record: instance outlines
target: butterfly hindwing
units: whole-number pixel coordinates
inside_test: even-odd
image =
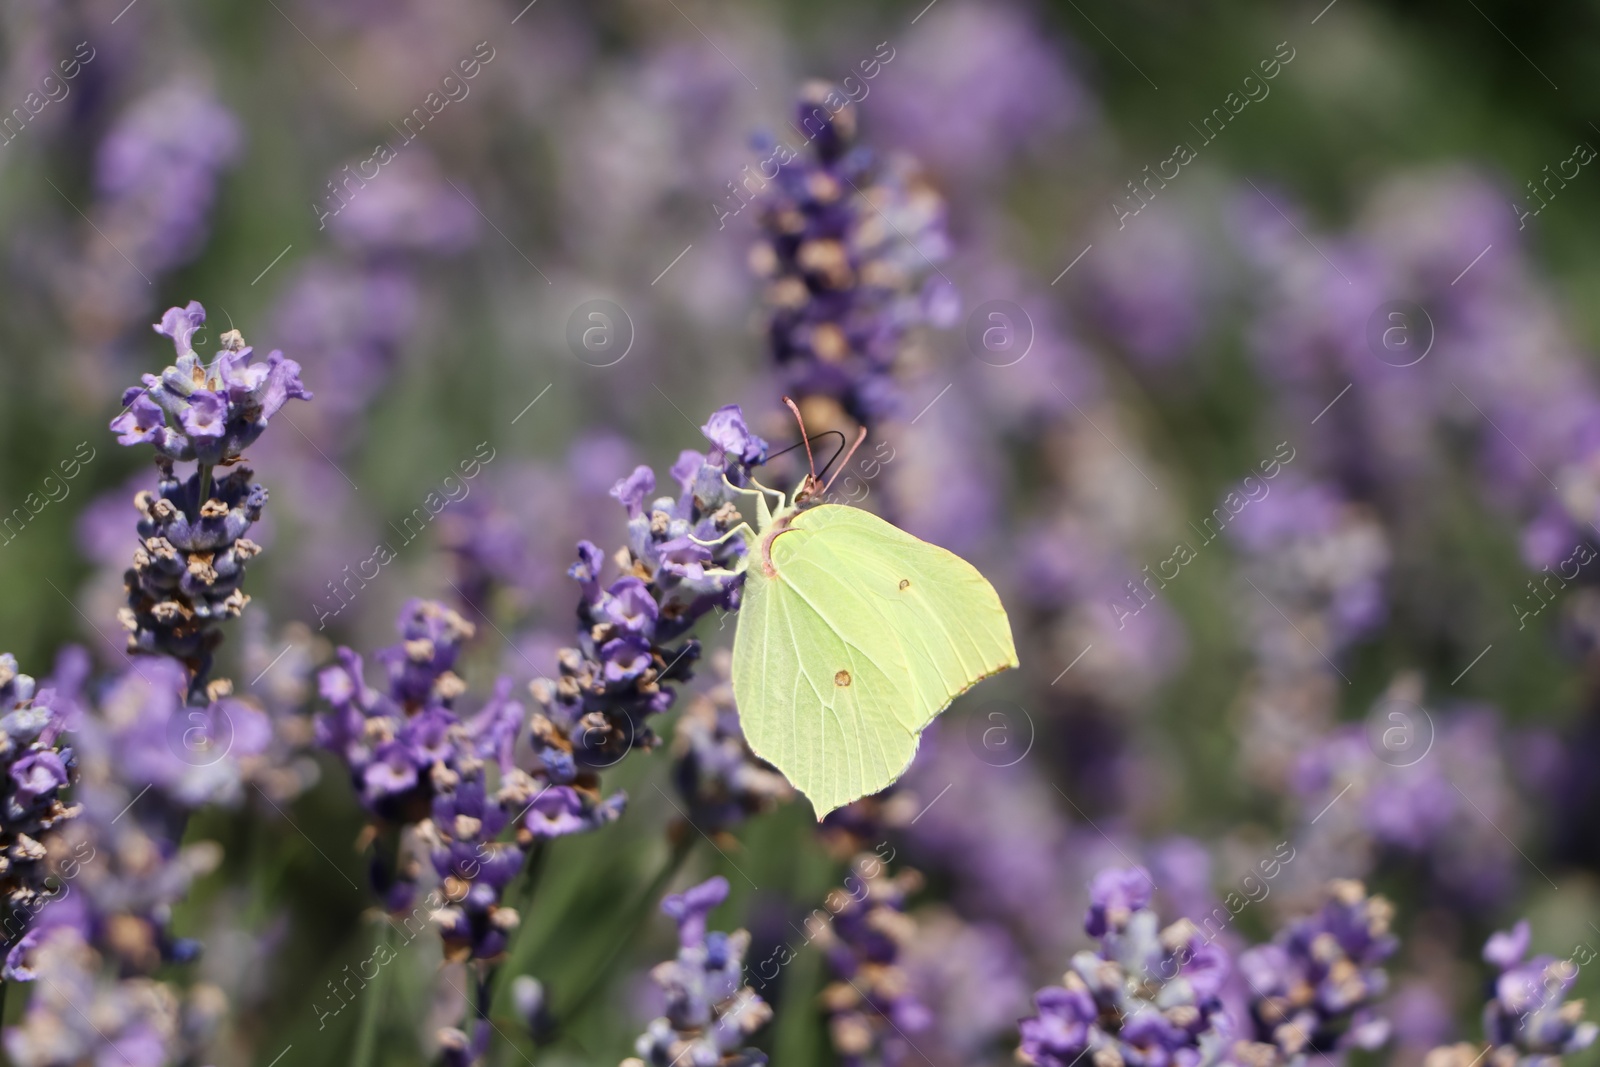
[[[748,571],[734,653],[734,687],[746,736],[756,754],[772,763],[811,799],[818,815],[890,785],[905,770],[916,751],[921,730],[959,694],[984,677],[1016,663],[1008,622],[993,588],[966,562],[859,509],[825,505],[801,512],[772,544],[773,578],[756,561]]]
[[[795,562],[805,594],[787,579],[771,580],[749,573],[734,654],[735,693],[757,693],[741,704],[741,721],[753,751],[777,767],[811,800],[820,814],[876,789],[899,774],[916,750],[916,732],[909,724],[877,715],[908,682],[909,670],[897,650],[870,649],[851,640],[849,626],[838,627],[842,613],[861,609],[837,589],[815,586],[805,559]]]

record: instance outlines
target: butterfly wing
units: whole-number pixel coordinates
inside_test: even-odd
[[[753,565],[747,572],[734,651],[733,682],[742,726],[753,751],[778,769],[811,799],[819,817],[851,800],[881,788],[902,771],[916,751],[916,726],[909,715],[905,722],[877,711],[891,706],[897,685],[903,685],[910,671],[897,650],[852,640],[839,630],[848,613],[859,610],[844,587],[831,587],[827,578],[805,575],[803,594],[785,575],[769,580]],[[798,535],[779,537],[779,544]]]
[[[801,513],[772,544],[773,578],[756,562],[748,570],[734,652],[733,681],[744,730],[753,750],[784,773],[812,802],[819,815],[886,787],[899,777],[914,756],[922,729],[957,696],[987,676],[1017,664],[1008,619],[993,588],[974,568],[948,551],[921,541],[864,510],[825,504]]]

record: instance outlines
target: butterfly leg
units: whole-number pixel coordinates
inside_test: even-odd
[[[723,479],[726,486],[730,491],[741,495],[762,497],[764,503],[765,498],[763,494],[769,494],[777,498],[777,511],[787,510],[787,497],[783,492],[763,485],[752,476],[750,480],[753,488],[739,486],[734,484],[724,475]]]
[[[763,493],[769,494],[777,498],[777,511],[781,512],[788,509],[788,499],[782,491],[765,486],[751,475],[750,482],[756,489]]]
[[[723,480],[728,489],[736,494],[756,497],[757,517],[760,529],[765,530],[772,522],[774,512],[768,504],[766,494],[772,494],[778,498],[778,512],[780,513],[787,509],[787,502],[783,493],[764,486],[752,477],[750,479],[755,488],[747,488],[734,485],[724,473]]]
[[[706,547],[714,547],[722,544],[737,535],[744,538],[747,546],[758,536],[748,522],[742,522],[718,538],[710,540],[702,540],[689,534],[688,539],[696,544]]]

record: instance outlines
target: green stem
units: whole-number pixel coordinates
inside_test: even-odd
[[[350,1062],[353,1067],[370,1067],[376,1047],[378,1034],[385,1004],[385,988],[389,968],[380,965],[378,972],[363,991],[365,997],[358,1025],[356,1048]],[[375,948],[387,948],[390,928],[388,922],[384,921],[378,930]]]
[[[492,1036],[491,1003],[492,994],[498,973],[501,968],[498,964],[491,965],[480,961],[477,977],[473,1007],[473,1022],[471,1041],[476,1042],[480,1030],[486,1031]],[[487,1060],[493,1039],[490,1035],[486,1041],[483,1059]]]
[[[497,971],[516,973],[529,934],[531,906],[539,880],[544,868],[544,861],[548,851],[547,841],[541,839],[534,842],[526,858],[522,874],[522,880],[514,894],[508,892],[509,902],[519,914],[519,925],[508,943],[504,960],[507,965],[498,967]],[[500,991],[497,987],[493,990],[497,998]]]
[[[825,1045],[824,1031],[816,1005],[822,981],[822,954],[808,947],[803,949],[783,975],[775,996],[768,999],[776,1002],[777,1012],[772,1035],[773,1061],[777,1063],[817,1063]]]
[[[674,845],[668,861],[633,905],[623,926],[623,933],[615,940],[590,978],[560,1011],[555,1012],[552,1030],[543,1043],[548,1044],[556,1038],[571,1019],[600,992],[612,976],[615,965],[627,946],[636,941],[661,892],[681,868],[693,849],[694,840],[686,836]]]
[[[482,986],[486,997],[480,1011],[481,1018],[490,1019],[492,1005],[504,995],[500,985],[502,974],[513,975],[519,973],[520,957],[525,953],[533,899],[545,865],[545,859],[549,851],[547,841],[539,838],[531,846],[524,864],[522,879],[515,892],[507,894],[521,921],[509,943],[502,961],[491,968]],[[511,1038],[513,1046],[517,1043]]]
[[[530,905],[545,865],[545,859],[548,853],[548,842],[542,838],[535,841],[531,847],[523,871],[523,883],[517,896],[516,906],[519,910],[519,917]]]

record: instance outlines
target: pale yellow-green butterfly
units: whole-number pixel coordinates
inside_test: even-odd
[[[742,728],[753,751],[784,774],[812,803],[817,817],[890,785],[903,774],[915,754],[922,731],[955,699],[976,683],[1018,663],[1007,615],[992,585],[965,560],[856,507],[816,502],[829,488],[817,476],[806,439],[809,470],[790,500],[750,478],[753,488],[734,490],[756,498],[758,529],[743,523],[726,536],[743,535],[749,548],[738,569],[746,574],[733,653],[732,680]],[[799,408],[786,396],[785,401],[800,421]],[[850,454],[866,435],[863,427]]]

